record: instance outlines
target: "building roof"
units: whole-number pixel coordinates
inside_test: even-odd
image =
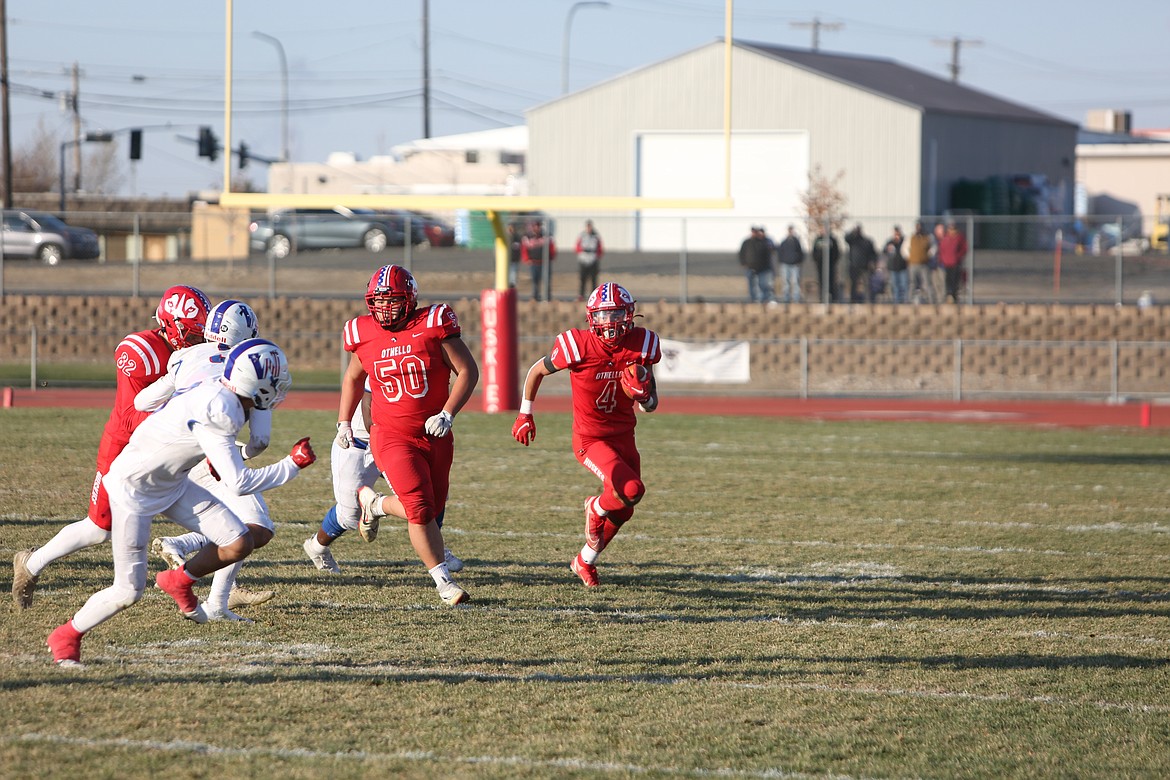
[[[927,112],[933,112],[1076,126],[1071,122],[926,73],[891,60],[860,56],[837,54],[744,41],[736,41],[736,46],[755,51],[765,56],[921,109]]]
[[[528,129],[526,125],[519,125],[480,131],[414,140],[392,147],[392,153],[400,158],[416,152],[442,150],[448,151],[479,150],[489,149],[521,153],[526,152],[528,147]]]

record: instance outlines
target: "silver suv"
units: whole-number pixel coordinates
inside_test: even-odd
[[[0,238],[0,250],[5,258],[12,257],[37,258],[46,265],[55,266],[65,259],[94,259],[100,256],[100,247],[97,234],[88,228],[70,226],[54,215],[44,212],[20,210],[5,210],[3,214],[3,229]]]
[[[255,219],[250,225],[250,246],[253,251],[266,252],[275,259],[282,259],[299,250],[335,248],[363,248],[372,253],[380,253],[390,246],[401,246],[404,239],[402,224],[392,216],[360,209],[353,210],[339,206],[332,209],[298,209],[275,212],[268,217]]]

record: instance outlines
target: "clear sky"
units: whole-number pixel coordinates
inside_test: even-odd
[[[972,41],[961,46],[962,83],[1080,123],[1089,108],[1131,109],[1135,127],[1170,128],[1170,0],[1131,0],[1118,6],[1084,0],[934,0],[840,0],[821,7],[764,0],[735,0],[732,32],[737,39],[799,47],[811,46],[812,30],[794,25],[818,19],[839,28],[820,30],[820,50],[889,58],[948,79],[952,37]],[[116,0],[7,0],[11,122],[14,151],[30,141],[41,125],[60,140],[72,139],[72,116],[63,109],[74,62],[80,69],[79,107],[85,131],[145,128],[143,156],[131,173],[125,132],[118,135],[126,168],[124,194],[185,196],[188,192],[220,186],[223,165],[198,158],[193,140],[200,125],[210,125],[222,139],[225,5],[221,0]],[[290,150],[293,160],[324,161],[331,151],[348,151],[364,159],[422,136],[422,0],[266,0],[234,1],[234,140],[265,156],[279,157],[282,143],[279,57],[276,45],[252,35],[255,30],[279,39],[288,61]],[[522,124],[525,110],[555,98],[561,93],[564,32],[574,0],[430,0],[431,136]],[[572,16],[569,58],[569,90],[577,90],[723,37],[725,3],[721,0],[610,0],[608,7],[582,6]],[[253,163],[246,173],[263,184],[264,166]],[[753,101],[767,96],[744,95],[732,99]]]

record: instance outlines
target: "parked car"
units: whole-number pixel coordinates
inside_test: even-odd
[[[390,215],[361,209],[350,209],[340,206],[330,209],[296,209],[280,211],[254,220],[249,224],[251,250],[266,252],[276,259],[282,259],[299,250],[337,248],[363,248],[372,253],[382,252],[389,246],[402,245],[405,239],[403,226]]]
[[[100,248],[97,233],[87,228],[71,226],[52,214],[38,211],[16,210],[4,210],[3,215],[3,230],[0,249],[5,257],[24,257],[38,259],[46,265],[57,266],[62,260],[77,259],[94,259],[100,256]]]
[[[405,235],[406,227],[409,220],[412,245],[426,244],[428,240],[425,230],[425,223],[419,214],[411,211],[400,209],[391,209],[382,212],[399,233]],[[403,242],[399,241],[396,245],[402,246]]]

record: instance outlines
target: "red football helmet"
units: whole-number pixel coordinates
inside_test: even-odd
[[[615,283],[609,282],[601,285],[592,292],[587,301],[587,320],[593,332],[604,342],[611,345],[616,344],[634,327],[635,300],[625,288]]]
[[[156,309],[155,320],[162,327],[166,340],[177,350],[203,342],[205,325],[211,306],[210,302],[203,292],[193,286],[177,285],[169,288],[165,291]]]
[[[385,265],[374,273],[367,287],[365,302],[371,314],[383,329],[393,330],[400,326],[417,306],[417,284],[411,273],[398,265]]]

